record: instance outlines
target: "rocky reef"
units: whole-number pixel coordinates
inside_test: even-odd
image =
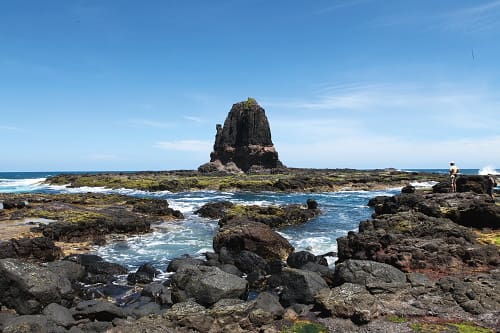
[[[59,242],[63,246],[70,248],[77,246],[87,249],[89,245],[96,244],[103,245],[109,237],[120,234],[125,235],[147,233],[155,223],[183,218],[182,213],[169,207],[166,200],[140,198],[122,195],[112,195],[85,193],[83,194],[0,194],[0,199],[4,207],[1,212],[0,222],[8,223],[8,227],[2,229],[2,239],[16,238],[9,241],[0,241],[0,258],[10,257],[15,253],[16,257],[55,258],[60,257],[52,242]]]
[[[252,98],[248,98],[248,100],[234,104],[228,114],[223,126],[216,124],[216,133],[213,151],[210,156],[210,162],[199,167],[199,172],[210,172],[223,171],[231,173],[246,172],[258,172],[264,169],[270,169],[283,168],[283,164],[278,157],[278,153],[271,139],[271,132],[268,120],[265,114],[265,110]]]
[[[247,191],[258,192],[262,191],[283,192],[329,192],[343,190],[370,190],[404,186],[411,182],[441,182],[445,184],[448,179],[448,175],[425,172],[407,172],[390,169],[359,170],[351,169],[302,169],[288,168],[286,169],[277,169],[270,173],[249,174],[205,173],[194,171],[170,171],[123,173],[79,174],[63,174],[48,178],[47,183],[54,185],[66,185],[70,187],[81,187],[85,186],[98,187],[135,189],[149,191],[162,191],[179,192],[197,190],[235,191]]]
[[[56,252],[46,251],[46,256],[30,256],[28,260],[6,257],[0,260],[0,329],[4,332],[204,332],[259,332],[272,333],[295,332],[373,333],[378,332],[458,332],[495,333],[500,327],[500,297],[498,293],[500,277],[500,247],[481,237],[486,233],[498,236],[500,213],[497,203],[484,194],[471,191],[459,193],[434,193],[405,187],[402,193],[392,197],[376,197],[368,203],[374,207],[373,218],[360,223],[358,230],[338,239],[338,253],[315,255],[306,251],[296,251],[279,232],[279,227],[304,223],[321,213],[321,209],[313,199],[302,205],[261,207],[236,205],[228,202],[211,203],[199,209],[198,214],[219,220],[220,228],[214,238],[214,250],[196,258],[186,255],[172,260],[167,269],[173,275],[166,281],[154,281],[158,272],[152,265],[146,264],[127,276],[128,286],[118,286],[112,283],[116,277],[128,273],[125,268],[92,255],[74,255],[64,257]],[[134,202],[127,209],[143,214],[146,210],[161,215],[165,212],[153,203]],[[51,248],[50,241],[35,240],[25,246],[40,249]],[[14,200],[8,204],[9,210],[24,209],[22,202]],[[326,258],[338,257],[335,267],[329,266]]]

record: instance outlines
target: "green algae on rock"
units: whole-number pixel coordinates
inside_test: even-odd
[[[404,186],[411,182],[446,181],[448,177],[443,174],[420,172],[405,172],[392,169],[361,170],[347,169],[303,169],[284,168],[274,170],[270,173],[255,174],[249,173],[236,175],[217,172],[211,173],[202,173],[195,171],[170,171],[123,173],[79,174],[63,174],[48,178],[46,182],[53,185],[67,185],[71,187],[104,187],[112,189],[124,188],[151,191],[163,191],[178,192],[196,190],[236,191],[246,191],[259,192],[263,191],[286,192],[329,192],[343,190],[370,190]]]

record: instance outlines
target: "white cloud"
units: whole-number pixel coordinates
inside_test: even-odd
[[[178,151],[197,152],[210,152],[212,148],[212,143],[208,141],[196,140],[179,140],[177,141],[165,141],[156,143],[155,147],[160,148],[166,150]]]
[[[446,22],[446,27],[454,29],[462,29],[471,32],[477,32],[495,29],[500,26],[500,0],[496,0],[460,9],[450,13],[445,16]]]
[[[427,12],[410,12],[403,14],[399,11],[397,15],[388,15],[376,17],[365,26],[369,28],[403,26],[417,26],[421,29],[428,30],[441,30],[460,31],[470,33],[489,31],[495,31],[500,25],[500,0],[485,2],[478,4],[476,1],[474,6],[456,8],[451,10],[431,13]]]
[[[190,121],[197,123],[202,123],[203,121],[204,120],[198,117],[192,116],[184,116],[183,118]]]
[[[315,112],[317,125],[324,127],[333,118],[355,119],[360,124],[372,121],[379,122],[383,119],[387,119],[387,125],[393,125],[400,121],[405,122],[397,125],[409,126],[413,123],[423,124],[427,122],[430,127],[445,125],[449,127],[464,129],[497,129],[500,125],[500,119],[497,115],[500,105],[500,99],[496,93],[490,93],[487,88],[481,87],[463,86],[443,84],[433,86],[429,84],[412,85],[380,84],[357,84],[349,86],[336,86],[320,89],[319,94],[309,99],[288,99],[284,101],[266,101],[266,107]]]
[[[449,160],[455,160],[461,168],[479,168],[489,165],[500,165],[500,136],[484,138],[471,138],[456,140],[447,140],[428,142],[420,142],[382,135],[364,135],[359,135],[301,144],[277,143],[277,147],[280,154],[280,158],[287,166],[324,167],[383,168],[387,167],[406,168],[446,168]]]

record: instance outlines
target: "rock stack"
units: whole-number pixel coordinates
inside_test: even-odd
[[[210,156],[210,162],[199,167],[199,172],[207,172],[222,171],[234,173],[243,172],[256,172],[267,169],[281,168],[283,165],[278,157],[278,153],[275,148],[271,139],[271,133],[269,123],[264,110],[252,97],[246,101],[240,102],[233,105],[223,125],[217,124],[214,149]]]

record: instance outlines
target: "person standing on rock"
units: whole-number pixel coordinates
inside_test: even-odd
[[[495,178],[493,175],[489,174],[488,177],[488,181],[487,194],[494,200],[493,192],[493,188],[497,186],[497,183]]]
[[[458,176],[459,171],[460,171],[458,167],[456,166],[454,161],[451,161],[450,163],[450,167],[449,172],[450,176],[451,188],[452,192],[456,192],[456,180]]]

